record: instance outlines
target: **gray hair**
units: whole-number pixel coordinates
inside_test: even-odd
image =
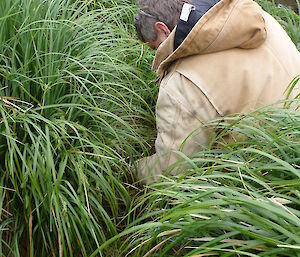
[[[154,26],[156,22],[160,21],[166,24],[171,32],[177,24],[182,9],[183,3],[189,3],[189,0],[138,0],[139,8],[140,8],[138,12],[134,17],[134,22],[138,36],[141,41],[146,42],[147,39],[152,41],[156,40],[157,36]]]

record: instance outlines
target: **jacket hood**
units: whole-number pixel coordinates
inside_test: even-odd
[[[221,0],[208,11],[198,20],[179,46],[174,51],[174,43],[176,35],[176,30],[180,27],[180,22],[170,35],[159,47],[156,54],[153,65],[153,69],[158,70],[158,74],[162,75],[169,65],[178,59],[194,55],[207,54],[236,48],[251,49],[259,47],[265,40],[267,35],[265,26],[265,22],[263,18],[263,11],[259,5],[251,0]]]

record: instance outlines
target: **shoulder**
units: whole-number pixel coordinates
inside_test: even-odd
[[[198,86],[193,83],[193,81],[173,67],[173,69],[166,75],[162,81],[160,86],[159,93],[156,110],[158,115],[161,112],[171,113],[173,110],[180,113],[187,115],[192,116],[197,119],[202,121],[206,121],[218,116],[218,113],[207,97]]]
[[[199,95],[200,91],[189,78],[185,76],[177,70],[178,64],[175,64],[175,66],[170,68],[169,70],[162,80],[160,84],[158,100],[158,105],[163,98],[167,98],[174,104],[176,104],[185,105],[184,96],[187,92],[188,91],[196,89],[197,89]]]

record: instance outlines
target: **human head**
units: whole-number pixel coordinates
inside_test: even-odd
[[[147,42],[151,48],[156,48],[169,36],[170,32],[174,29],[178,22],[182,8],[183,4],[189,2],[189,0],[138,0],[139,8],[139,12],[134,16],[135,25],[138,37],[143,42]]]

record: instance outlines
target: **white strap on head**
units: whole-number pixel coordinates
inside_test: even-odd
[[[186,22],[188,21],[191,11],[195,9],[195,6],[190,4],[185,3],[183,6],[181,14],[180,19]]]

